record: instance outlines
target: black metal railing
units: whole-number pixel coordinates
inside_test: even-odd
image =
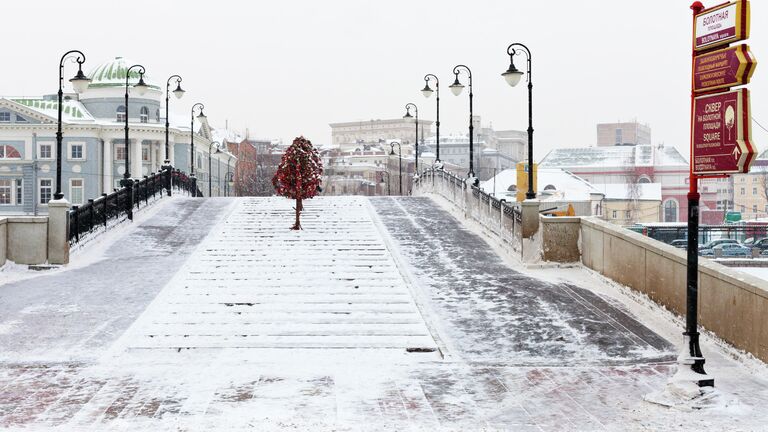
[[[69,220],[68,239],[71,245],[78,243],[84,236],[102,229],[106,231],[110,221],[126,217],[129,209],[138,209],[149,205],[150,199],[162,198],[170,184],[173,189],[194,196],[202,196],[193,179],[178,170],[163,170],[150,176],[146,176],[139,181],[133,183],[132,187],[123,187],[109,194],[103,194],[95,199],[89,199],[85,205],[73,206],[69,213]]]

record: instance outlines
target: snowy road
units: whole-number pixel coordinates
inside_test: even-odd
[[[100,259],[79,268],[0,286],[0,430],[121,431],[276,430],[512,430],[516,431],[687,430],[762,430],[761,408],[768,400],[764,368],[751,371],[707,345],[708,362],[719,374],[718,386],[736,396],[738,403],[701,414],[672,411],[643,401],[641,396],[662,386],[674,369],[674,346],[666,339],[680,335],[674,326],[636,317],[615,299],[596,294],[583,278],[551,283],[529,276],[500,257],[479,237],[428,198],[327,197],[307,202],[301,232],[290,231],[293,202],[280,198],[225,200],[173,200],[117,242]]]

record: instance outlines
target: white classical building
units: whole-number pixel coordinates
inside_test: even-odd
[[[120,56],[98,65],[87,74],[91,81],[87,89],[80,94],[65,92],[63,105],[62,190],[66,199],[76,206],[119,187],[119,182],[125,172],[126,148],[124,142],[126,69],[133,64]],[[0,213],[15,214],[45,213],[47,204],[56,189],[56,138],[58,107],[57,94],[36,97],[0,97]],[[130,149],[130,176],[136,179],[158,171],[165,161],[165,81],[155,81],[146,73],[143,78],[150,88],[142,97],[131,90],[128,109]],[[222,147],[212,146],[212,132],[205,118],[195,126],[195,172],[200,190],[207,196],[209,176],[212,196],[223,195],[225,172],[232,171],[236,160]],[[174,167],[191,173],[190,120],[176,122],[170,115],[169,156]],[[139,80],[138,70],[133,69],[128,81],[131,86]],[[209,172],[209,153],[211,160]]]

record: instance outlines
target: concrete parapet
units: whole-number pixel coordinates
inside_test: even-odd
[[[521,202],[521,207],[522,225],[521,229],[522,233],[522,238],[532,238],[539,230],[539,216],[540,202],[537,200],[526,200]]]
[[[47,232],[48,218],[44,216],[36,217],[12,217],[6,218],[6,249],[5,254],[7,259],[19,264],[41,264],[47,262]]]
[[[48,205],[49,211],[48,237],[47,241],[48,261],[51,264],[67,264],[69,261],[69,243],[68,239],[69,213],[70,203],[64,200],[50,201]]]
[[[686,283],[687,261],[686,252],[631,231],[594,218],[581,218],[582,260],[583,264],[620,283],[646,294],[653,300],[677,314],[684,316],[686,312]],[[754,355],[764,361],[768,361],[768,281],[729,268],[702,257],[699,261],[699,323],[729,343]]]
[[[580,217],[552,217],[540,216],[540,222],[542,237],[542,257],[545,261],[565,263],[581,261],[581,252],[579,247],[580,229]]]
[[[7,219],[3,218],[4,219],[0,219],[0,266],[4,265],[7,259]]]

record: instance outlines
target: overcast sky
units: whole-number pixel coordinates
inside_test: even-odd
[[[426,72],[441,78],[441,134],[467,132],[468,100],[466,92],[457,98],[448,90],[455,64],[467,64],[474,73],[474,113],[496,129],[526,129],[526,88],[510,88],[500,75],[508,65],[507,46],[514,41],[526,44],[533,54],[535,153],[537,160],[553,148],[594,146],[597,123],[636,119],[651,126],[653,142],[677,146],[688,157],[691,17],[690,0],[475,1],[359,0],[245,1],[241,0],[193,1],[130,1],[80,0],[76,2],[27,0],[2,2],[3,48],[0,95],[29,96],[55,92],[59,57],[69,49],[81,49],[87,56],[87,70],[117,55],[142,64],[157,83],[176,73],[182,75],[187,95],[171,104],[171,110],[184,115],[194,102],[203,102],[213,126],[249,130],[252,136],[290,140],[301,133],[318,144],[331,141],[328,123],[401,117],[407,102],[417,103],[422,118],[435,120],[435,99],[424,99],[420,92]],[[768,29],[759,24],[768,20],[766,1],[752,1],[752,36],[747,42],[759,61],[768,50]],[[763,64],[758,65],[751,85],[753,117],[768,128],[768,82]],[[768,134],[755,125],[752,132],[759,150],[768,146]],[[65,79],[74,75],[75,67],[68,64]],[[721,2],[705,1],[707,7]]]

